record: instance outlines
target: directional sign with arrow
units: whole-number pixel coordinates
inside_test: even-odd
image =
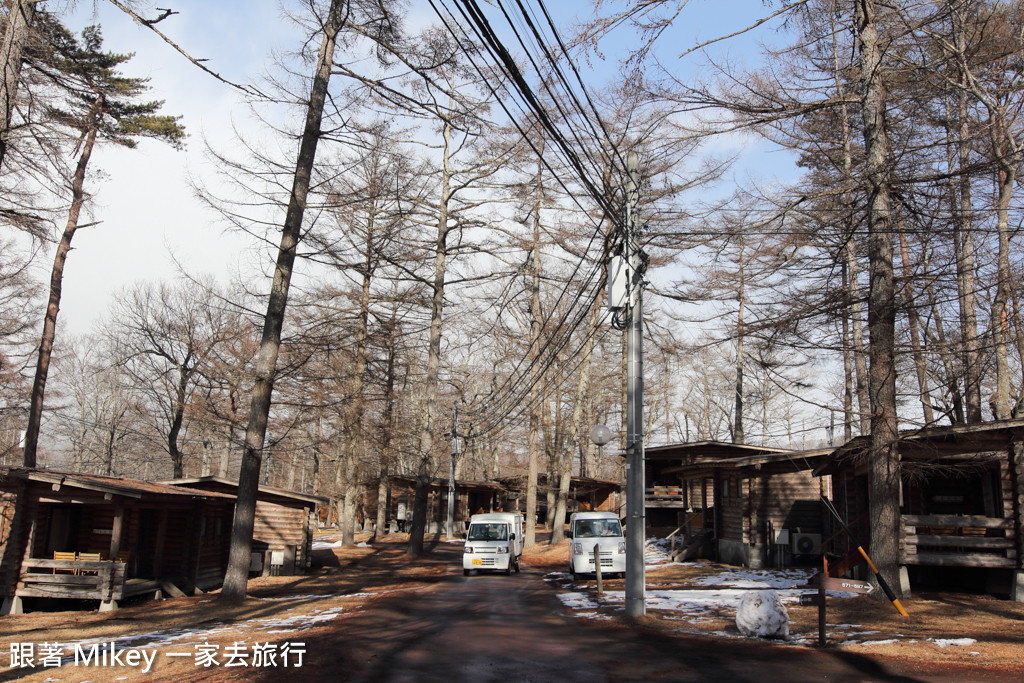
[[[816,587],[823,586],[825,590],[863,594],[869,594],[874,590],[874,586],[867,582],[850,579],[829,577],[819,573],[811,578],[808,583],[808,587]]]

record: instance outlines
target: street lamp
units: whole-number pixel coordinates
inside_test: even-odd
[[[601,450],[607,443],[611,441],[613,434],[609,427],[602,425],[595,425],[590,431],[589,435],[592,442],[599,447],[599,457],[602,453]]]
[[[603,458],[603,446],[609,442],[612,438],[613,434],[609,427],[602,425],[597,425],[592,427],[589,433],[590,438],[593,443],[599,447],[599,463]],[[585,471],[585,457],[581,457],[581,476],[585,477],[589,474]]]

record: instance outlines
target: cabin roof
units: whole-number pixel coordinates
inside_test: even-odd
[[[945,460],[958,460],[980,455],[990,456],[994,453],[1006,453],[1013,444],[1024,442],[1024,418],[967,425],[959,425],[936,428],[909,430],[900,433],[897,442],[900,458],[905,461],[938,462]],[[871,445],[870,435],[856,437],[837,448],[815,469],[815,474],[831,474],[849,465],[855,466],[867,460]]]
[[[702,460],[660,470],[665,474],[679,474],[684,475],[701,473],[714,469],[753,469],[763,473],[780,474],[811,470],[833,453],[832,448],[801,451],[790,451],[712,460]]]
[[[576,476],[570,478],[571,486],[577,493],[591,491],[606,490],[618,491],[622,489],[622,484],[616,481]],[[501,482],[507,489],[519,491],[526,487],[528,475],[523,474],[503,478]],[[538,485],[542,487],[549,487],[547,472],[539,472],[538,477]]]
[[[211,476],[192,477],[170,480],[166,480],[160,483],[178,488],[187,487],[206,491],[208,487],[221,487],[234,491],[230,495],[237,495],[238,482],[225,478],[211,475]],[[263,485],[259,485],[258,492],[264,496],[273,496],[295,500],[311,504],[325,504],[330,501],[327,497]]]
[[[672,444],[644,448],[644,454],[645,460],[678,460],[699,459],[716,460],[785,453],[792,453],[792,450],[763,446],[757,446],[715,441],[702,441],[695,442]]]
[[[0,478],[8,478],[50,484],[56,492],[65,486],[102,493],[137,499],[152,495],[176,497],[182,499],[186,497],[220,499],[226,498],[233,499],[233,495],[222,493],[171,486],[161,483],[98,475],[39,468],[13,467],[0,467]]]
[[[455,480],[455,484],[456,488],[467,489],[482,489],[496,491],[505,490],[501,483],[490,481],[479,481]],[[416,477],[405,475],[390,475],[390,480],[415,484]],[[440,486],[447,487],[448,483],[448,478],[431,478],[430,486]]]

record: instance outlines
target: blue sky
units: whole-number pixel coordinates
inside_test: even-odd
[[[75,249],[67,263],[60,329],[78,334],[87,332],[120,290],[136,282],[173,277],[175,258],[186,264],[192,273],[224,276],[237,268],[252,269],[251,241],[225,231],[215,216],[202,208],[194,198],[188,177],[206,177],[211,170],[203,152],[203,136],[215,141],[231,140],[233,126],[253,132],[253,124],[240,97],[234,90],[198,70],[148,30],[140,27],[108,2],[77,2],[75,14],[63,18],[73,31],[96,22],[102,26],[107,50],[136,53],[123,69],[128,75],[149,77],[154,97],[165,100],[164,113],[181,114],[190,137],[183,152],[145,141],[135,150],[103,148],[94,153],[91,188],[96,192],[88,220],[102,221],[75,236]],[[273,69],[274,55],[298,49],[302,35],[276,2],[176,0],[171,4],[178,13],[157,26],[196,57],[208,59],[208,68],[236,82],[256,82]],[[662,38],[661,56],[683,74],[700,61],[696,55],[681,63],[674,61],[676,54],[697,41],[743,28],[766,11],[760,0],[729,1],[690,0],[670,32]],[[638,40],[628,31],[621,31],[603,44],[607,62],[595,62],[596,71],[587,74],[596,89],[599,79],[613,72],[615,59]],[[590,16],[590,1],[548,2],[558,21]],[[715,48],[748,60],[756,59],[755,42],[746,37]],[[419,24],[434,16],[425,0],[410,1],[410,24]],[[99,168],[106,174],[101,182],[96,177]],[[155,16],[155,10],[143,11],[144,16]]]

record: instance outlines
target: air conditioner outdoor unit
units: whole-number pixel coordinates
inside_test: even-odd
[[[794,554],[801,555],[821,554],[822,539],[821,534],[813,533],[791,533],[791,549]]]

